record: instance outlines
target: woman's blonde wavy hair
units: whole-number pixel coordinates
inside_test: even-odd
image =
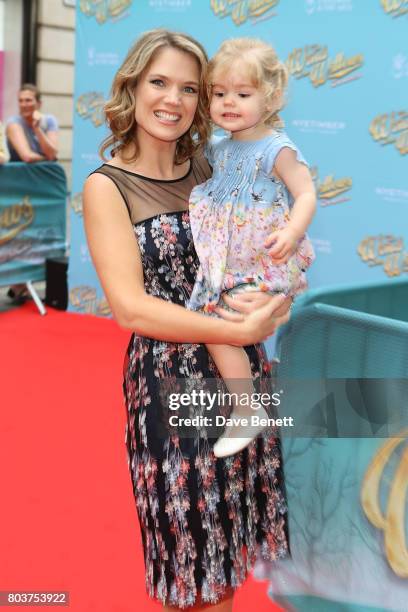
[[[224,41],[215,55],[210,61],[208,71],[208,94],[211,98],[211,92],[214,76],[231,71],[232,64],[236,62],[245,65],[249,77],[254,87],[261,89],[265,96],[265,105],[266,109],[264,122],[268,127],[279,128],[285,125],[278,112],[284,107],[285,92],[288,82],[288,71],[285,65],[281,62],[272,46],[259,39],[251,38],[237,38]]]
[[[176,150],[175,163],[180,164],[186,161],[207,141],[209,133],[208,102],[208,95],[206,83],[208,60],[205,50],[198,42],[191,37],[183,33],[171,32],[164,29],[157,29],[145,32],[130,49],[123,63],[116,74],[112,84],[111,97],[104,106],[105,119],[112,133],[102,142],[99,152],[103,160],[107,161],[105,154],[106,150],[110,148],[112,157],[132,144],[134,148],[134,154],[130,157],[123,157],[127,162],[134,162],[140,154],[136,136],[137,124],[135,118],[136,99],[135,91],[139,78],[148,67],[159,51],[166,47],[176,49],[189,54],[197,60],[200,71],[198,98],[198,106],[190,129],[178,140]]]

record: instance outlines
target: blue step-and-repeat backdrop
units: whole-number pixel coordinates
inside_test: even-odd
[[[185,31],[198,38],[211,56],[226,37],[257,36],[271,42],[288,65],[291,75],[287,106],[283,114],[288,134],[302,150],[312,167],[318,193],[318,210],[310,232],[318,258],[309,273],[310,286],[381,280],[408,274],[408,227],[406,222],[408,205],[408,0],[78,0],[75,97],[72,213],[71,217],[72,237],[69,278],[71,310],[108,315],[109,309],[92,266],[84,234],[81,215],[81,192],[85,178],[100,162],[96,151],[105,134],[102,107],[108,96],[113,76],[131,44],[142,31],[160,26]]]
[[[69,289],[71,311],[107,315],[111,314],[91,262],[82,225],[82,187],[87,175],[101,163],[97,150],[106,133],[102,111],[114,75],[131,44],[142,31],[161,26],[190,33],[203,43],[211,57],[225,37],[255,36],[271,42],[288,67],[291,75],[287,105],[282,115],[290,138],[300,147],[311,166],[318,193],[318,210],[309,233],[318,256],[308,275],[311,287],[384,280],[408,275],[408,0],[78,0],[73,171]],[[360,499],[371,465],[388,475],[387,458],[391,452],[385,440],[347,440],[285,442],[284,447],[290,516],[292,559],[275,567],[258,565],[258,574],[271,579],[271,594],[294,610],[314,612],[388,610],[408,611],[408,534],[404,535],[406,492],[404,486],[397,491],[391,484],[379,493],[379,482],[368,483],[378,512],[371,516]],[[394,440],[393,461],[408,464],[407,450]],[[399,508],[396,527],[380,507]]]

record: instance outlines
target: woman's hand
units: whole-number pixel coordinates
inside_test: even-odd
[[[263,341],[273,334],[279,326],[285,323],[289,320],[290,316],[289,310],[292,303],[292,298],[281,295],[271,296],[266,294],[260,295],[263,292],[249,292],[232,298],[227,295],[223,298],[226,304],[238,312],[230,312],[218,307],[216,309],[217,314],[226,320],[240,323],[239,336],[242,332],[244,339],[244,344],[251,344]],[[237,336],[237,344],[242,345],[238,340],[238,333]]]
[[[32,118],[32,127],[34,131],[40,127],[40,123],[42,118],[42,114],[37,110],[36,109],[33,113]]]
[[[270,301],[274,296],[266,292],[260,291],[250,291],[248,292],[238,293],[233,296],[226,294],[222,296],[226,304],[233,309],[245,314],[248,314],[254,310],[270,302]],[[273,313],[273,317],[283,316],[289,311],[292,305],[293,301],[292,297],[288,297],[281,306],[275,309]]]

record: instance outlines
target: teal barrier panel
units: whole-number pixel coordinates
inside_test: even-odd
[[[296,309],[317,302],[350,309],[403,321],[408,321],[408,282],[407,278],[389,280],[385,282],[375,282],[344,285],[338,285],[322,288],[312,289],[298,298],[295,304]]]
[[[402,321],[320,303],[315,303],[305,307],[294,309],[291,319],[280,336],[279,351],[280,356],[279,375],[285,378],[397,378],[408,376],[408,322]]]
[[[43,280],[45,276],[45,258],[64,255],[66,250],[66,211],[67,189],[65,172],[61,166],[54,162],[42,162],[31,164],[17,162],[0,166],[0,286],[14,283]]]
[[[277,365],[277,390],[283,389],[293,381],[304,388],[294,407],[282,401],[281,414],[308,412],[309,389],[324,382],[328,390],[336,391],[336,386],[344,381],[344,401],[330,401],[330,393],[317,407],[328,434],[293,437],[282,428],[282,442],[289,514],[291,557],[275,564],[258,562],[256,572],[257,578],[270,579],[269,595],[287,610],[301,612],[346,612],[391,611],[408,612],[407,494],[408,480],[408,428],[402,424],[396,432],[392,419],[393,413],[406,414],[408,371],[408,322],[391,318],[403,314],[407,283],[396,281],[385,286],[376,284],[311,291],[299,301],[280,338],[280,361]],[[361,400],[355,415],[355,423],[365,421],[370,434],[356,435],[356,425],[351,436],[346,434],[346,413],[357,397]],[[363,307],[372,312],[362,312],[313,301],[318,299],[341,303],[343,299],[352,307]],[[318,423],[315,416],[302,415],[306,425],[317,428]],[[372,311],[381,312],[389,316],[380,316]]]

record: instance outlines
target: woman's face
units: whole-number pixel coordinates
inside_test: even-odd
[[[18,98],[19,112],[22,117],[26,119],[30,119],[33,115],[34,111],[38,109],[40,105],[35,96],[34,92],[27,90],[20,90]]]
[[[191,127],[197,107],[198,101],[200,70],[195,57],[187,53],[171,47],[166,47],[159,51],[141,76],[135,90],[136,104],[135,116],[138,136],[147,135],[155,139],[167,142],[175,142]]]

